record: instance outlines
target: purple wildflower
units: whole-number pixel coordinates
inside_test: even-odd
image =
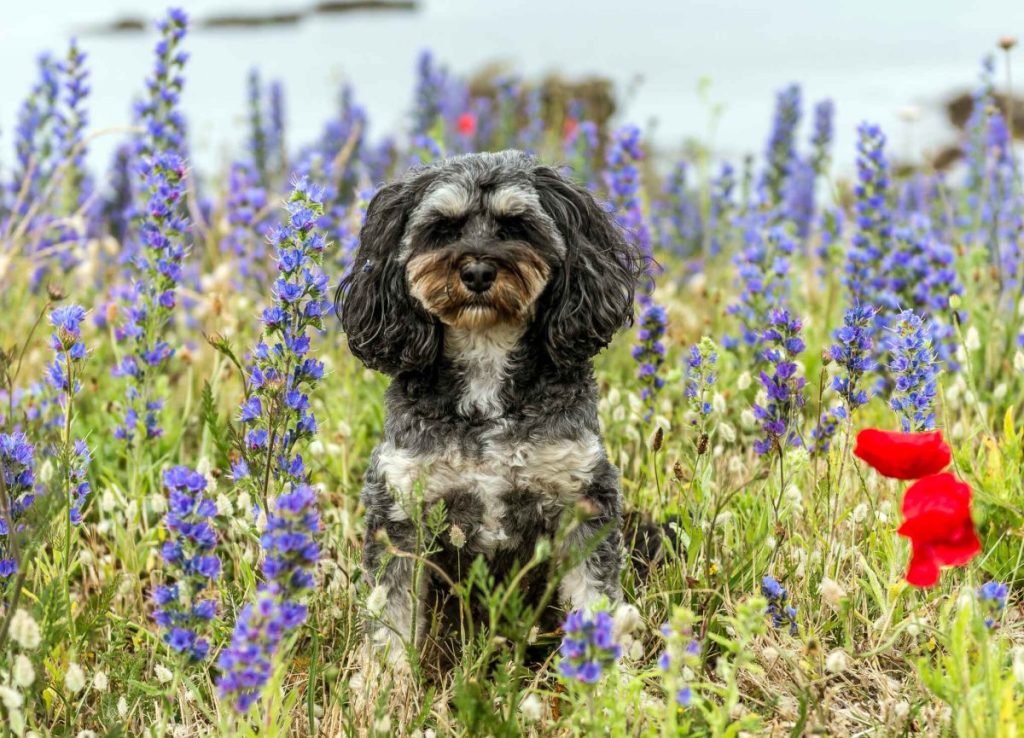
[[[701,221],[700,205],[695,196],[687,191],[687,179],[689,167],[685,161],[679,161],[672,168],[662,188],[663,197],[656,202],[657,227],[662,248],[689,258],[701,253],[703,238],[703,225]]]
[[[833,333],[833,337],[837,342],[828,348],[827,356],[841,368],[842,374],[835,376],[832,381],[832,389],[842,398],[847,412],[851,414],[859,407],[867,403],[870,396],[861,383],[865,374],[874,370],[877,365],[873,357],[872,327],[876,310],[867,305],[856,305],[846,311],[842,327],[836,329]]]
[[[895,336],[891,344],[891,359],[888,367],[894,383],[889,405],[898,414],[903,432],[920,432],[935,429],[934,405],[937,392],[937,377],[939,370],[926,324],[919,316],[908,310],[899,314],[894,322]]]
[[[977,598],[985,612],[985,625],[991,629],[998,629],[1007,604],[1009,589],[1007,584],[992,580],[987,582],[977,589],[976,594]]]
[[[146,97],[136,105],[135,114],[147,131],[139,142],[139,157],[145,158],[162,151],[171,151],[183,156],[186,150],[185,141],[185,119],[179,108],[180,96],[184,86],[183,68],[189,55],[179,48],[187,33],[188,17],[183,9],[171,8],[163,19],[157,22],[160,38],[155,48],[156,61],[152,75],[146,81]]]
[[[153,599],[157,607],[153,615],[154,619],[164,630],[164,641],[176,652],[184,654],[191,660],[199,661],[205,658],[209,650],[209,642],[204,635],[209,629],[209,622],[216,616],[217,600],[208,591],[221,574],[221,562],[216,553],[217,534],[211,522],[216,513],[216,505],[205,494],[207,482],[204,476],[187,467],[178,466],[164,471],[163,484],[168,493],[168,508],[163,522],[169,536],[161,548],[162,558],[173,581],[155,588]]]
[[[772,210],[783,202],[787,179],[792,175],[796,154],[796,130],[801,117],[801,90],[799,85],[791,84],[777,93],[772,126],[765,156],[766,164],[759,183],[761,197],[767,209]]]
[[[76,40],[72,39],[65,61],[60,64],[63,86],[63,102],[56,119],[55,134],[59,141],[59,156],[61,161],[68,162],[68,169],[64,176],[64,194],[61,211],[69,214],[77,211],[85,196],[84,186],[86,179],[84,162],[87,151],[83,135],[88,122],[88,115],[84,105],[90,90],[88,83],[88,71],[85,66],[86,55],[80,50]]]
[[[767,328],[761,337],[763,359],[770,365],[772,373],[760,371],[760,381],[767,395],[766,404],[754,404],[754,415],[760,423],[764,436],[754,444],[755,451],[762,455],[776,449],[781,450],[788,445],[802,445],[799,433],[799,416],[804,404],[804,391],[805,379],[797,375],[798,366],[795,359],[804,350],[804,343],[800,335],[802,324],[798,318],[791,317],[789,311],[776,309],[770,313]]]
[[[313,573],[320,551],[315,537],[320,527],[315,489],[309,484],[309,472],[296,448],[317,433],[308,394],[324,374],[322,362],[308,356],[311,331],[322,331],[329,304],[326,298],[327,279],[321,268],[327,241],[316,227],[323,213],[322,190],[303,179],[296,183],[288,204],[289,220],[272,235],[280,274],[273,287],[274,305],[263,312],[264,338],[255,348],[249,383],[250,394],[242,403],[240,419],[247,430],[231,475],[238,483],[248,485],[268,508],[267,523],[260,540],[266,555],[263,566],[264,582],[260,585],[255,603],[247,605],[235,627],[231,646],[223,652],[218,664],[223,671],[217,681],[221,696],[233,698],[235,708],[243,713],[255,702],[270,675],[273,660],[283,636],[302,625],[307,612],[301,598],[314,586]],[[264,480],[270,481],[280,492],[269,505]]]
[[[834,125],[834,102],[828,98],[816,103],[814,110],[814,125],[811,140],[811,161],[814,172],[818,175],[823,174],[828,168],[831,158],[830,147],[833,139]]]
[[[235,710],[244,714],[258,701],[263,688],[272,674],[275,657],[285,636],[292,632],[305,621],[307,613],[306,605],[285,600],[273,585],[261,585],[254,602],[245,605],[240,613],[229,645],[221,652],[217,662],[222,674],[216,681],[221,698],[230,699]]]
[[[653,264],[651,235],[642,207],[640,197],[641,184],[639,167],[643,159],[640,129],[635,126],[624,126],[616,130],[609,145],[606,157],[605,181],[616,223],[620,226],[642,255],[647,265]],[[653,275],[648,267],[648,272],[641,285],[637,299],[643,305],[649,303],[654,284]]]
[[[765,575],[762,580],[761,591],[764,597],[769,601],[765,613],[771,616],[773,625],[777,630],[787,624],[791,635],[796,635],[798,628],[796,619],[797,615],[797,610],[794,606],[786,604],[789,597],[787,590],[776,580],[769,575]]]
[[[0,592],[4,589],[8,580],[18,571],[18,562],[14,554],[16,549],[11,543],[11,537],[18,534],[21,529],[19,520],[35,499],[34,447],[29,443],[25,434],[17,432],[12,434],[0,434],[0,472],[3,484],[0,492],[3,496],[0,506]]]
[[[601,610],[592,615],[579,609],[568,614],[563,626],[564,635],[559,652],[562,657],[558,665],[558,670],[561,677],[567,680],[572,680],[585,685],[591,685],[597,682],[605,670],[615,665],[622,653],[620,645],[615,642],[613,632],[613,619],[607,611]]]
[[[893,225],[888,199],[889,185],[889,164],[885,154],[885,137],[879,126],[863,123],[858,128],[858,155],[857,159],[858,181],[854,189],[856,218],[855,229],[847,256],[845,283],[850,295],[850,304],[878,304],[885,299],[886,277],[881,268],[886,254],[892,249]]]
[[[643,308],[639,319],[638,342],[632,351],[632,356],[638,363],[637,377],[642,387],[641,398],[648,407],[648,417],[652,414],[657,394],[664,385],[664,379],[660,374],[665,358],[666,351],[663,341],[667,324],[667,316],[664,308],[652,302]]]
[[[716,365],[718,356],[716,344],[709,338],[705,337],[696,345],[691,346],[689,354],[686,360],[684,396],[687,398],[690,409],[700,420],[702,427],[705,418],[711,414],[712,408],[711,397],[717,380]],[[693,423],[697,424],[698,420],[694,419]]]
[[[792,256],[796,249],[796,245],[783,226],[766,226],[767,215],[761,211],[749,215],[745,224],[744,234],[745,246],[732,258],[738,273],[738,281],[742,288],[738,303],[728,306],[727,311],[739,317],[742,338],[747,345],[756,346],[760,339],[760,327],[767,321],[772,310],[785,307],[790,289],[789,275]]]
[[[80,388],[78,377],[82,364],[88,353],[81,336],[81,326],[86,316],[85,310],[80,305],[70,304],[54,309],[50,315],[50,322],[54,329],[50,339],[50,347],[55,353],[55,358],[48,368],[47,378],[52,387],[60,394],[60,402],[63,407],[64,419],[59,452],[69,504],[69,515],[72,523],[78,525],[81,521],[82,508],[91,490],[87,474],[92,455],[83,439],[72,439],[70,434],[72,422],[74,398]]]
[[[694,695],[693,687],[687,683],[686,672],[698,672],[701,662],[701,645],[694,633],[692,612],[684,608],[676,607],[669,622],[663,624],[660,630],[665,642],[665,648],[658,660],[658,666],[661,672],[666,691],[674,696],[676,704],[683,709],[692,706]]]
[[[718,174],[711,183],[711,188],[708,223],[706,231],[708,239],[707,251],[709,256],[714,256],[720,253],[727,247],[731,232],[732,220],[736,210],[736,204],[734,200],[734,192],[736,183],[734,167],[728,163],[723,163]]]

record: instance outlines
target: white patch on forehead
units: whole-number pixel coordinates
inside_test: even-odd
[[[471,207],[473,198],[471,190],[460,180],[442,182],[434,186],[426,195],[410,217],[402,243],[403,252],[402,258],[408,257],[410,243],[410,235],[423,221],[429,217],[438,215],[449,218],[458,218],[468,214]]]
[[[520,185],[509,185],[500,188],[491,193],[488,198],[488,204],[491,214],[496,217],[504,217],[520,215],[528,212],[547,224],[551,242],[559,256],[565,254],[565,246],[554,221],[542,207],[537,192],[532,188]]]
[[[418,210],[424,214],[436,213],[453,218],[460,217],[468,212],[472,198],[471,193],[462,182],[458,181],[442,182],[442,183],[431,190],[423,200]]]
[[[521,326],[500,324],[486,329],[468,329],[449,327],[445,330],[445,353],[463,372],[463,390],[458,405],[458,412],[467,417],[477,413],[486,418],[498,418],[503,412],[500,395],[504,382],[511,353],[515,348],[524,332]]]
[[[506,216],[519,215],[524,213],[541,211],[539,199],[536,192],[532,189],[516,185],[509,185],[496,190],[489,195],[488,202],[490,211],[496,216]]]

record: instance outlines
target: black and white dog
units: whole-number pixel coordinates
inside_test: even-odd
[[[622,553],[620,477],[604,451],[597,415],[597,389],[590,361],[632,317],[634,289],[642,261],[592,195],[554,170],[517,151],[457,156],[413,171],[379,191],[369,205],[354,266],[339,288],[338,301],[349,348],[365,365],[394,377],[387,392],[384,437],[373,453],[362,496],[366,511],[365,573],[385,589],[386,600],[372,639],[400,660],[406,644],[421,641],[430,607],[425,598],[445,587],[429,566],[419,587],[414,587],[414,560],[384,555],[387,541],[401,551],[414,552],[423,510],[442,500],[451,528],[433,562],[455,580],[482,554],[496,580],[530,560],[539,537],[554,538],[564,511],[582,505],[592,513],[561,545],[590,553],[566,574],[557,589],[562,606],[583,608],[601,596],[619,600]],[[422,601],[414,606],[412,592],[419,592]]]

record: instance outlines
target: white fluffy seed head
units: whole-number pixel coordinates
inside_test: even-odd
[[[12,678],[15,685],[21,687],[29,687],[35,681],[35,672],[31,660],[23,654],[19,654],[16,658],[12,670]]]
[[[161,664],[157,664],[154,668],[154,673],[157,679],[161,683],[169,683],[173,678],[173,673],[168,668]]]
[[[85,674],[81,666],[72,661],[69,665],[64,678],[64,685],[68,692],[74,694],[79,692],[85,687],[86,681]]]
[[[638,609],[634,606],[627,603],[623,603],[618,606],[613,615],[613,636],[616,640],[620,640],[623,636],[632,634],[638,628],[642,625],[642,619]]]
[[[92,685],[94,689],[100,692],[105,692],[108,688],[109,685],[107,675],[102,671],[97,671],[94,675]]]
[[[23,697],[18,691],[6,686],[0,686],[0,701],[8,712],[19,710],[23,703]]]
[[[846,597],[846,592],[838,582],[829,578],[824,578],[821,582],[819,588],[819,592],[827,604],[834,608],[840,607],[843,599]]]
[[[826,661],[826,669],[830,672],[836,674],[845,671],[848,665],[848,658],[845,652],[841,649],[837,649],[828,654]]]
[[[543,704],[538,696],[534,692],[526,695],[520,703],[519,708],[520,712],[526,720],[534,722],[541,720],[543,716]]]
[[[33,650],[38,647],[41,641],[41,633],[38,624],[27,611],[19,608],[12,618],[9,631],[12,640],[24,650]]]

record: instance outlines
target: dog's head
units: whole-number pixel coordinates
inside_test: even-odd
[[[390,374],[429,367],[440,355],[445,327],[482,330],[503,324],[519,326],[544,348],[556,366],[567,367],[587,360],[608,344],[615,332],[632,319],[633,292],[641,261],[607,214],[583,188],[519,151],[457,156],[414,171],[379,191],[369,205],[353,268],[338,287],[337,302],[350,350],[369,367]]]

